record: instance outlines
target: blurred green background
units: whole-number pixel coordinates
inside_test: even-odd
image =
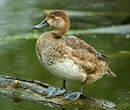
[[[43,13],[45,9],[58,9],[69,10],[72,12],[68,12],[71,22],[70,34],[73,34],[84,40],[98,50],[111,58],[110,66],[113,72],[118,76],[114,79],[108,76],[103,77],[102,79],[92,84],[88,85],[84,88],[84,93],[90,96],[96,97],[101,99],[105,99],[111,101],[116,104],[116,109],[121,110],[130,110],[130,24],[130,0],[94,0],[47,0],[0,0],[0,74],[5,75],[9,75],[22,78],[39,80],[50,84],[57,87],[61,86],[61,82],[62,80],[54,76],[48,72],[43,68],[39,62],[35,52],[35,45],[37,36],[42,32],[49,30],[49,28],[37,31],[32,29],[32,26],[41,22],[45,16]],[[0,97],[0,110],[45,110],[49,110],[53,109],[58,110],[62,108],[51,108],[47,106],[40,104],[36,104],[27,102],[23,102],[16,104],[10,99]],[[80,87],[80,83],[69,81],[67,83],[68,88],[73,91],[79,91]],[[89,33],[90,28],[91,30],[100,29],[102,30],[98,31]],[[112,26],[116,26],[114,31]],[[109,27],[109,30],[106,28]]]

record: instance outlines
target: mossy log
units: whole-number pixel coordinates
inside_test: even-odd
[[[51,87],[50,85],[39,81],[31,80],[27,80],[19,78],[17,78],[9,76],[4,76],[0,75],[0,95],[1,97],[5,97],[13,99],[15,102],[26,101],[38,103],[42,103],[46,105],[50,105],[55,107],[59,106],[58,107],[68,108],[69,107],[81,109],[80,108],[86,109],[84,108],[92,108],[109,109],[113,109],[115,105],[113,103],[106,100],[101,99],[97,99],[92,97],[81,95],[80,96],[77,100],[73,101],[66,99],[64,99],[64,95],[61,95],[53,97],[49,97],[42,93],[45,93],[49,87]]]

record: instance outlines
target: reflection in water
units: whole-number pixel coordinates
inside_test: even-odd
[[[129,5],[130,1],[128,0],[123,1],[121,0],[116,1],[110,0],[108,1],[104,0],[100,1],[94,0],[80,0],[82,1],[74,0],[76,1],[70,0],[63,1],[59,0],[49,0],[45,1],[37,0],[0,0],[0,37],[8,36],[21,35],[29,33],[27,32],[32,32],[32,26],[40,22],[42,14],[40,10],[47,9],[56,9],[77,10],[97,12],[102,12],[102,11],[107,13],[108,11],[113,12],[113,11],[117,12],[126,13],[130,11]],[[123,37],[126,35],[109,35],[105,34],[101,35],[89,34],[84,34],[79,36],[98,50],[107,55],[111,57],[111,61],[110,65],[112,69],[118,76],[116,79],[109,78],[111,77],[106,76],[102,79],[92,84],[86,86],[85,90],[85,94],[99,98],[105,99],[113,102],[117,105],[117,109],[124,109],[128,110],[130,103],[130,83],[129,79],[130,75],[130,70],[129,68],[130,64],[129,59],[130,61],[130,55],[128,54],[130,51],[130,39]],[[43,81],[55,86],[59,86],[60,79],[52,75],[45,70],[43,68],[40,64],[37,58],[35,51],[35,44],[36,40],[16,40],[0,41],[0,74],[12,75],[18,77],[22,77],[28,79],[35,79]],[[114,25],[123,23],[121,21],[127,20],[127,16],[98,16],[74,17],[75,16],[71,17],[71,30],[80,30],[85,29],[102,27]],[[19,110],[17,109],[24,110],[26,109],[31,110],[42,110],[40,109],[46,110],[53,109],[39,104],[35,104],[23,102],[17,105],[12,102],[12,101],[8,99],[0,98],[0,108],[3,110]],[[69,88],[74,91],[79,91],[80,85],[75,82],[68,81]],[[127,52],[122,54],[122,51]],[[60,108],[55,108],[57,110]]]

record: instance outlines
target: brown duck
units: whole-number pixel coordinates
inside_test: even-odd
[[[84,41],[74,36],[65,36],[65,34],[69,29],[70,25],[70,21],[69,18],[63,10],[56,10],[49,12],[44,21],[43,21],[39,24],[33,27],[36,29],[47,26],[53,27],[55,29],[52,31],[46,32],[42,34],[36,43],[36,52],[39,59],[41,63],[48,71],[57,76],[62,78],[63,79],[62,88],[66,88],[65,83],[66,80],[74,80],[79,82],[82,84],[88,84],[102,78],[105,74],[115,77],[116,75],[112,72],[108,66],[106,59],[106,57],[97,51],[91,46]],[[81,88],[82,93],[82,89],[83,85]]]

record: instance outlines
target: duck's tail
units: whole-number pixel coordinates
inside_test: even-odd
[[[107,74],[112,77],[115,78],[116,76],[116,74],[115,74],[109,69],[108,68]]]

